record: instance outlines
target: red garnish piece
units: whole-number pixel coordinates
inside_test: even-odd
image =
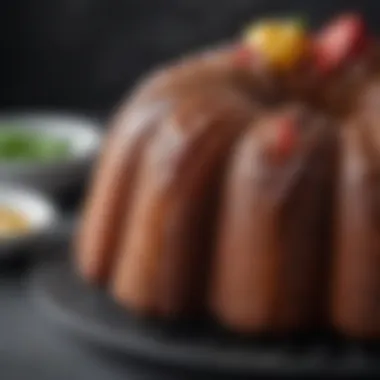
[[[289,157],[295,149],[298,135],[296,125],[297,127],[297,121],[295,115],[283,115],[278,117],[277,117],[275,121],[276,125],[275,138],[273,148],[276,157],[282,159]]]
[[[286,116],[277,121],[278,123],[276,147],[277,152],[280,157],[288,157],[293,151],[295,147],[297,138],[296,126],[296,122],[295,118],[291,117],[286,117]]]
[[[233,52],[233,58],[234,62],[238,67],[243,68],[247,68],[251,67],[254,61],[255,55],[254,51],[253,51],[252,47],[251,47],[244,45],[239,45]]]
[[[320,72],[326,73],[338,69],[343,64],[349,60],[356,57],[362,53],[365,49],[369,40],[364,20],[359,14],[352,13],[342,15],[333,21],[318,34],[314,39],[313,48],[316,65]]]

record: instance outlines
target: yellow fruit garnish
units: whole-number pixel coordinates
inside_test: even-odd
[[[289,21],[267,21],[254,25],[248,28],[245,33],[245,39],[246,43],[262,54],[265,59],[276,68],[284,69],[291,68],[297,62],[298,62],[305,52],[307,44],[307,40],[305,31],[300,23]]]
[[[0,206],[0,239],[2,238],[11,236],[27,232],[30,226],[27,218],[22,214],[17,211],[10,208],[6,206]]]

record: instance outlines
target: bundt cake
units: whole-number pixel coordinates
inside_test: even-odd
[[[76,245],[75,263],[80,275],[94,286],[106,287],[117,302],[136,314],[170,320],[194,316],[209,315],[233,331],[241,333],[284,333],[319,327],[333,327],[343,335],[359,338],[380,338],[380,199],[377,190],[380,178],[380,136],[377,129],[380,112],[380,50],[358,14],[345,14],[337,17],[319,31],[309,32],[300,22],[292,20],[265,20],[254,24],[238,42],[187,57],[154,73],[139,86],[115,116],[89,192]]]

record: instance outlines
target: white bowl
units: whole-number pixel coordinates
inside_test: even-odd
[[[29,222],[30,226],[28,231],[14,236],[0,237],[0,256],[7,256],[15,250],[31,248],[32,243],[37,243],[39,239],[43,239],[43,236],[52,232],[59,224],[60,219],[58,211],[51,200],[43,194],[36,191],[15,185],[0,185],[0,207],[4,206],[16,210],[26,217]]]
[[[37,162],[0,162],[0,183],[6,182],[23,185],[56,195],[61,191],[70,188],[81,183],[88,175],[102,143],[103,133],[98,122],[92,119],[76,115],[48,113],[26,112],[18,113],[0,114],[0,129],[16,131],[21,130],[33,131],[65,139],[70,144],[72,152],[71,157],[66,158],[55,161],[41,163]]]

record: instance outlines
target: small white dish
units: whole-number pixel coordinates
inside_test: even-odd
[[[98,122],[94,119],[76,115],[56,113],[36,112],[14,112],[0,115],[0,132],[5,130],[34,132],[64,139],[69,144],[71,152],[70,157],[46,162],[0,162],[0,182],[14,183],[30,187],[54,195],[59,195],[60,192],[78,185],[87,178],[101,146],[103,138],[103,132]]]
[[[20,213],[25,217],[29,224],[28,230],[19,234],[4,237],[0,236],[0,258],[7,257],[13,253],[22,249],[29,249],[33,250],[33,244],[38,244],[45,235],[47,236],[58,226],[60,220],[58,210],[50,199],[41,193],[27,188],[8,184],[6,185],[0,184],[0,207],[5,207],[10,208]]]

